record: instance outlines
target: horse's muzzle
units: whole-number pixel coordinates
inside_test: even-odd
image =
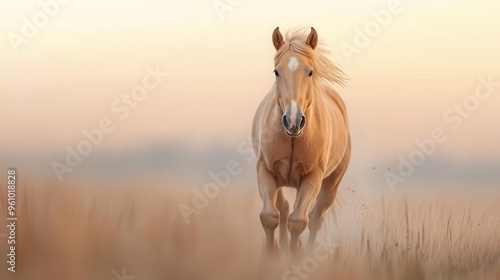
[[[294,118],[293,118],[289,116],[285,113],[282,118],[282,124],[288,136],[295,137],[300,136],[306,124],[306,117],[299,111]]]

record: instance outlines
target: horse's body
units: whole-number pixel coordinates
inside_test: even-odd
[[[266,247],[270,252],[277,249],[274,239],[274,231],[280,224],[280,244],[283,248],[288,242],[288,230],[291,234],[290,250],[295,251],[300,249],[299,237],[309,223],[310,235],[309,242],[313,245],[324,218],[324,214],[334,201],[338,186],[347,168],[350,158],[350,139],[346,109],[342,100],[332,87],[332,83],[342,83],[342,72],[324,56],[323,50],[317,48],[317,34],[313,28],[308,38],[296,32],[291,34],[285,43],[277,27],[273,34],[273,42],[277,50],[275,58],[275,72],[277,80],[258,108],[254,118],[252,133],[253,145],[258,158],[257,167],[259,192],[264,204],[260,217],[266,234]],[[293,211],[289,215],[289,205],[284,196],[282,186],[297,188],[297,196]],[[315,200],[314,209],[308,211]]]

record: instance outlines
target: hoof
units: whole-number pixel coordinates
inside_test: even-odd
[[[300,259],[304,258],[305,254],[305,251],[303,247],[300,247],[298,248],[294,251],[292,251],[292,255],[294,259]]]
[[[273,243],[273,244],[268,245],[267,243],[265,247],[264,247],[262,251],[262,255],[265,257],[279,257],[281,254],[280,249],[277,244],[276,239]]]
[[[291,243],[289,248],[291,253],[294,257],[302,257],[304,254],[304,249],[300,240],[300,238],[296,243],[296,244]]]

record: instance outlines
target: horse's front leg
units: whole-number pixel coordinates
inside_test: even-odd
[[[290,249],[293,252],[299,251],[301,248],[300,240],[299,239],[301,234],[308,225],[308,215],[309,209],[312,203],[317,196],[321,187],[321,183],[323,178],[323,172],[318,171],[314,171],[302,178],[301,183],[297,191],[297,195],[293,211],[290,215],[288,221],[288,229],[291,234]]]
[[[285,197],[284,193],[283,188],[279,188],[277,196],[277,201],[276,205],[280,213],[279,232],[280,237],[279,244],[281,249],[285,249],[288,245],[288,239],[289,241],[287,225],[288,221],[288,217],[290,212],[289,208],[289,204]]]
[[[279,223],[280,215],[279,211],[276,206],[276,203],[278,190],[275,178],[270,171],[269,172],[264,164],[258,164],[257,172],[258,178],[259,192],[263,202],[263,208],[260,214],[260,219],[266,235],[266,243],[265,248],[268,253],[276,252],[278,248],[274,239],[274,234],[275,230]]]

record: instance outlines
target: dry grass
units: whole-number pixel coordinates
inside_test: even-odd
[[[112,269],[121,272],[123,266],[127,274],[134,275],[136,280],[165,279],[218,279],[282,279],[284,271],[302,263],[301,259],[291,261],[284,255],[280,261],[270,259],[263,262],[260,257],[263,234],[258,218],[260,203],[256,194],[222,194],[187,225],[177,213],[178,202],[190,200],[189,194],[166,191],[155,188],[127,189],[96,189],[57,187],[21,187],[19,191],[18,252],[18,273],[8,273],[4,264],[0,274],[0,279],[73,279],[113,279]],[[352,215],[341,214],[336,226],[330,218],[320,238],[339,244],[333,254],[305,278],[312,279],[500,279],[500,207],[469,204],[458,198],[442,199],[411,196],[411,198],[382,198],[366,205],[366,210],[350,228],[341,220],[353,219]],[[1,219],[5,222],[5,186],[1,186]],[[3,240],[0,246],[3,256],[7,245]],[[291,276],[287,279],[304,279],[297,276]],[[6,233],[2,226],[0,233]]]

